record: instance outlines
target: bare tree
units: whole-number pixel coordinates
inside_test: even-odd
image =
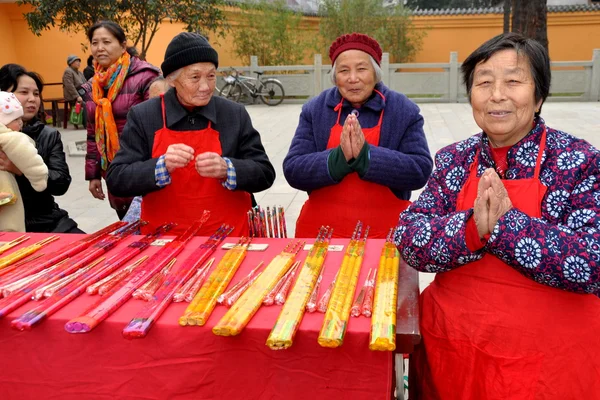
[[[547,0],[513,1],[512,10],[512,31],[520,33],[527,37],[532,38],[538,41],[548,50],[547,25]]]

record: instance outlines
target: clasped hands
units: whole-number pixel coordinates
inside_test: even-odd
[[[507,191],[504,185],[494,169],[488,167],[484,172],[479,181],[477,197],[474,203],[474,218],[480,238],[484,238],[486,235],[491,234],[499,218],[514,207],[513,206]]]
[[[171,173],[176,169],[184,167],[193,160],[195,160],[195,168],[201,177],[224,179],[227,177],[227,163],[219,154],[212,152],[204,152],[195,156],[195,152],[193,148],[187,145],[179,143],[169,145],[165,154],[165,165],[168,172]]]
[[[344,123],[340,139],[340,145],[345,158],[347,162],[357,158],[365,143],[365,138],[358,120],[355,114],[349,114]]]

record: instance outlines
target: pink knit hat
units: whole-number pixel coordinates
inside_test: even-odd
[[[8,92],[0,91],[0,123],[6,125],[19,118],[23,116],[24,112],[21,104],[17,98],[13,93]]]
[[[362,51],[372,56],[379,66],[382,58],[382,50],[378,42],[374,39],[364,34],[356,33],[346,34],[339,37],[331,44],[329,51],[329,56],[333,65],[338,56],[344,51],[353,49]]]

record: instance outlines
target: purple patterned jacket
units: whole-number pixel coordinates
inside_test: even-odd
[[[125,125],[130,108],[148,99],[148,89],[149,85],[159,74],[159,69],[150,64],[135,57],[132,57],[129,72],[120,91],[115,100],[112,104],[115,121],[119,135],[120,135]],[[93,101],[91,92],[92,84],[90,80],[83,84],[79,92],[86,104],[87,117],[87,150],[85,166],[85,180],[100,179],[103,175],[100,165],[100,156],[95,139],[95,115],[96,105]],[[120,209],[128,207],[131,199],[120,199],[109,194],[109,200],[113,208]]]
[[[500,218],[484,248],[473,253],[466,246],[466,223],[474,210],[456,211],[457,196],[467,179],[469,168],[474,159],[477,149],[481,149],[478,170],[479,177],[486,168],[494,168],[487,136],[481,133],[442,149],[436,155],[436,168],[422,194],[400,217],[395,239],[396,244],[406,262],[418,271],[442,273],[479,259],[486,253],[494,255],[524,275],[542,284],[580,293],[590,293],[600,296],[600,152],[587,142],[560,131],[547,128],[547,141],[540,172],[540,180],[548,189],[542,203],[542,218],[531,218],[515,207]],[[523,139],[509,150],[506,179],[521,179],[533,176],[544,120],[539,118],[534,129]]]

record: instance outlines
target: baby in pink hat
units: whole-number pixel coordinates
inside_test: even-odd
[[[0,91],[0,147],[5,153],[21,174],[25,175],[34,189],[39,192],[43,191],[47,188],[48,169],[43,160],[38,154],[34,141],[26,135],[20,132],[23,125],[23,109],[20,102],[13,93]],[[10,231],[25,232],[25,220],[24,207],[16,180],[12,173],[4,170],[0,170],[0,226],[0,231]]]

